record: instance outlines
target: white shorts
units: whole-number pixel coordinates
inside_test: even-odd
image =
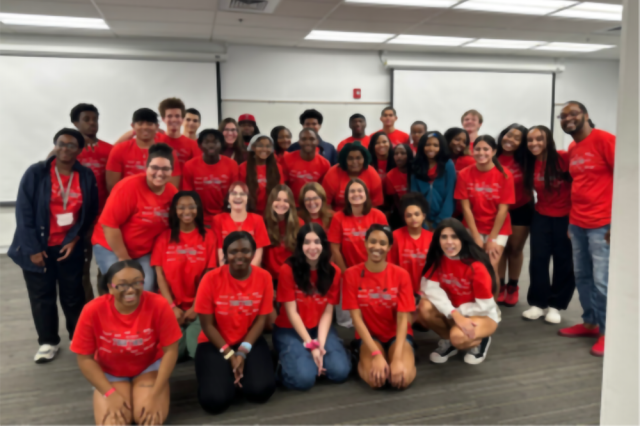
[[[508,240],[509,235],[498,235],[496,239],[497,244],[502,247],[505,247]],[[479,234],[482,238],[484,243],[486,243],[488,238],[488,234]],[[468,230],[470,234],[471,234],[470,230]]]

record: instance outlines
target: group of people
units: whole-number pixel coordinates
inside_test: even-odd
[[[167,130],[160,131],[157,113],[145,107],[134,112],[131,127],[113,146],[98,139],[99,112],[92,104],[79,104],[70,111],[75,129],[64,128],[54,136],[51,157],[28,168],[20,182],[16,208],[17,229],[8,255],[22,268],[38,336],[37,364],[53,360],[59,348],[57,288],[71,342],[82,373],[94,387],[94,411],[96,424],[160,424],[169,414],[169,378],[177,361],[194,358],[200,405],[210,413],[223,412],[240,391],[248,401],[267,402],[279,383],[290,389],[307,390],[322,376],[335,383],[345,382],[353,368],[370,387],[407,388],[416,378],[413,330],[433,330],[441,339],[429,360],[441,364],[462,350],[467,364],[483,363],[502,315],[499,306],[516,306],[525,242],[531,236],[530,281],[524,318],[558,324],[577,286],[585,322],[559,331],[562,336],[597,338],[591,354],[603,356],[615,137],[595,127],[582,103],[569,101],[560,114],[561,128],[575,139],[567,152],[557,149],[549,127],[511,124],[496,138],[478,133],[484,119],[476,109],[463,113],[460,126],[438,133],[419,120],[405,133],[395,127],[397,112],[390,106],[381,111],[382,130],[366,135],[366,117],[356,113],[348,119],[352,135],[335,146],[319,137],[324,116],[314,109],[303,112],[296,143],[290,130],[281,125],[264,135],[251,114],[222,120],[218,129],[199,130],[200,113],[176,98],[163,99],[158,108]],[[355,338],[348,351],[332,326],[333,320],[355,327]],[[99,296],[94,298],[90,277],[92,255],[99,268]],[[262,335],[271,332],[273,350]]]

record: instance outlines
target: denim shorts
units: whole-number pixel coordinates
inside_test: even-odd
[[[149,366],[143,371],[139,375],[131,377],[118,377],[111,375],[107,373],[104,373],[108,381],[112,383],[115,382],[131,382],[134,378],[146,373],[151,372],[158,371],[159,369],[162,358],[156,361]]]

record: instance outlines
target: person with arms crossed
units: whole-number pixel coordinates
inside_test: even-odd
[[[81,165],[77,158],[84,148],[85,138],[78,130],[65,128],[56,133],[53,140],[55,146],[54,156],[45,161],[31,165],[21,179],[16,202],[16,229],[7,254],[22,270],[26,285],[38,339],[39,349],[34,358],[35,363],[44,363],[53,360],[59,349],[60,340],[58,325],[57,291],[60,291],[60,303],[66,319],[66,326],[69,336],[73,337],[77,322],[87,298],[83,289],[84,249],[87,234],[92,229],[99,210],[98,189],[95,177],[91,169]]]
[[[220,154],[224,142],[224,135],[216,129],[205,129],[199,134],[198,143],[201,154],[185,163],[183,171],[182,188],[187,191],[195,191],[199,195],[203,202],[205,226],[212,226],[214,216],[222,212],[224,208],[225,198],[231,183],[237,181],[239,172],[237,163],[233,160]]]
[[[146,172],[150,147],[155,144],[155,136],[158,129],[158,122],[157,115],[153,110],[146,108],[142,108],[135,111],[132,118],[132,126],[135,137],[125,141],[117,143],[112,149],[107,162],[106,169],[106,181],[107,189],[110,193],[116,184],[124,178]],[[174,157],[174,164],[170,181],[176,188],[180,185],[182,170],[176,155],[172,153]]]
[[[568,337],[599,337],[591,350],[592,356],[604,356],[607,296],[609,269],[611,215],[613,188],[613,174],[615,159],[615,136],[607,132],[595,128],[584,105],[576,101],[570,101],[563,108],[559,117],[563,131],[574,138],[569,150],[569,172],[573,180],[571,188],[571,209],[569,217],[569,230],[573,251],[573,263],[576,286],[583,311],[583,323],[559,330],[560,335]]]
[[[164,423],[168,415],[170,403],[169,379],[178,358],[178,342],[182,334],[171,309],[161,295],[144,291],[145,272],[138,262],[129,259],[115,262],[104,275],[101,285],[107,293],[87,304],[80,317],[76,333],[73,338],[70,349],[77,354],[77,361],[81,372],[94,387],[93,398],[94,417],[96,425],[114,424],[119,425],[158,425]]]
[[[382,388],[387,382],[396,389],[404,389],[411,385],[416,376],[415,359],[411,323],[411,317],[415,309],[415,302],[409,273],[400,267],[387,262],[387,255],[393,243],[393,237],[390,227],[374,223],[366,232],[365,241],[367,256],[366,261],[350,268],[344,272],[342,310],[349,311],[356,330],[355,339],[360,346],[358,357],[358,374],[372,388]]]
[[[467,111],[462,115],[461,120],[462,127],[467,131],[469,137],[469,141],[468,145],[470,151],[473,151],[473,145],[479,134],[479,130],[483,123],[483,116],[476,109],[472,109]]]
[[[381,131],[385,133],[394,147],[400,144],[410,144],[410,136],[406,133],[399,130],[395,128],[395,123],[398,119],[396,111],[394,108],[389,106],[382,110],[380,120],[383,124],[383,128],[376,133],[381,132]]]
[[[182,135],[187,138],[193,140],[198,140],[197,132],[201,125],[201,114],[197,109],[193,108],[189,108],[185,110],[185,115],[182,130]]]
[[[257,246],[250,234],[244,231],[234,231],[225,238],[223,245],[224,265],[206,274],[200,284],[196,298],[195,309],[199,315],[202,328],[195,357],[195,368],[198,385],[198,401],[204,410],[213,414],[222,413],[231,405],[239,387],[248,402],[265,403],[275,391],[276,383],[271,352],[267,343],[262,335],[267,319],[273,308],[273,287],[271,277],[268,272],[252,264]]]
[[[340,269],[330,261],[331,257],[330,245],[321,226],[315,223],[302,226],[297,234],[295,251],[281,267],[278,280],[277,301],[282,304],[273,331],[273,342],[280,361],[279,379],[288,389],[307,390],[314,385],[317,377],[325,376],[334,383],[342,383],[347,379],[351,369],[351,363],[338,335],[332,325],[333,310],[340,300]]]
[[[226,118],[220,122],[218,130],[223,133],[224,139],[224,145],[221,154],[226,157],[233,159],[239,165],[245,161],[247,156],[246,146],[240,133],[239,127],[234,118]]]
[[[566,310],[575,290],[575,281],[573,265],[571,241],[568,236],[569,216],[571,208],[571,178],[569,174],[569,154],[564,151],[557,151],[551,130],[540,124],[529,129],[527,135],[527,153],[524,171],[524,182],[527,189],[536,191],[537,200],[531,226],[530,245],[530,284],[527,296],[527,301],[531,307],[521,314],[525,319],[536,320],[545,314],[545,321],[554,324],[560,323],[561,319],[560,310]],[[552,281],[549,276],[549,265],[552,255],[554,264]],[[546,315],[544,310],[548,308]]]
[[[342,150],[346,144],[358,141],[366,148],[368,147],[370,138],[366,134],[366,118],[361,114],[357,113],[352,115],[349,119],[349,127],[352,132],[351,136],[341,141],[338,145],[337,149],[338,153]]]
[[[173,198],[169,212],[169,229],[157,237],[152,253],[151,264],[155,269],[160,293],[168,302],[182,331],[182,337],[179,342],[178,359],[183,360],[195,357],[198,336],[201,330],[199,319],[195,311],[194,302],[198,286],[205,273],[217,266],[217,244],[213,230],[205,228],[202,202],[197,193],[192,191],[180,191]]]
[[[265,212],[267,204],[267,198],[273,188],[277,185],[285,182],[285,178],[284,173],[274,154],[274,145],[273,141],[269,136],[260,134],[253,137],[248,147],[248,156],[247,161],[241,164],[239,168],[239,180],[244,181],[248,186],[252,204],[256,206],[256,213],[261,215]]]
[[[308,182],[300,191],[298,215],[306,224],[313,223],[319,224],[325,231],[328,231],[334,212],[327,202],[326,194],[323,187],[319,184],[315,182]]]
[[[322,157],[324,157],[330,164],[332,167],[337,161],[337,152],[334,146],[330,143],[323,140],[319,135],[320,130],[323,122],[323,117],[321,113],[313,108],[309,110],[305,110],[300,116],[299,121],[303,128],[305,129],[309,128],[314,130],[318,138],[317,149]],[[289,152],[293,152],[301,149],[301,145],[300,142],[296,142],[289,147]]]
[[[492,266],[486,253],[476,243],[458,219],[450,218],[442,221],[435,231],[427,257],[424,276],[421,282],[421,292],[423,297],[419,304],[418,323],[440,335],[438,347],[430,356],[430,360],[435,363],[444,363],[461,349],[467,351],[464,360],[467,364],[477,365],[485,361],[492,337],[501,319],[500,311],[492,295],[497,291],[495,275],[491,272]]]
[[[168,145],[160,143],[150,146],[147,162],[146,173],[132,176],[124,179],[115,186],[94,231],[92,242],[96,261],[103,274],[116,262],[121,260],[136,259],[142,266],[145,273],[145,291],[155,291],[155,273],[150,264],[151,255],[155,238],[168,228],[168,213],[173,197],[178,191],[169,181],[173,167],[176,162],[172,150]]]

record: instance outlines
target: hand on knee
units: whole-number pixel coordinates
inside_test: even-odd
[[[451,343],[456,349],[463,350],[467,349],[467,347],[469,340],[465,334],[457,327],[451,329],[450,335],[450,339]]]

